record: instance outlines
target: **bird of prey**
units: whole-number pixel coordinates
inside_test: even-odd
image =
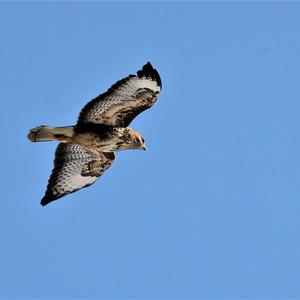
[[[43,206],[68,194],[75,192],[92,184],[111,166],[115,158],[115,151],[131,149],[141,149],[146,150],[145,141],[141,134],[128,126],[135,117],[145,110],[151,108],[156,101],[160,93],[162,86],[160,76],[149,62],[143,66],[141,70],[137,71],[137,75],[130,75],[118,81],[105,92],[101,94],[86,104],[80,112],[76,125],[61,127],[52,127],[42,125],[31,129],[28,135],[29,140],[33,142],[52,141],[59,141],[55,154],[54,167],[48,182],[47,189],[45,195],[41,201],[41,205]]]

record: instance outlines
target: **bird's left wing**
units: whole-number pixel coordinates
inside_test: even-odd
[[[80,113],[78,120],[78,124],[85,123],[92,123],[109,125],[114,126],[127,127],[136,116],[145,110],[150,108],[156,101],[161,89],[162,85],[160,77],[158,73],[149,62],[140,70],[137,71],[137,75],[131,75],[117,82],[104,93],[87,103]]]
[[[45,195],[41,201],[41,205],[45,205],[66,195],[77,191],[92,184],[110,167],[116,157],[113,152],[94,154],[77,145],[69,143],[60,143],[57,148],[55,154],[54,167],[50,177]]]

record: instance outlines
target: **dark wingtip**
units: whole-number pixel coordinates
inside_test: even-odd
[[[160,87],[161,88],[162,88],[162,84],[160,76],[157,70],[155,69],[154,68],[154,73],[155,79],[157,83]]]
[[[143,66],[145,67],[146,66],[152,69],[153,69],[153,68],[150,62],[149,61]]]
[[[45,195],[41,200],[40,202],[41,206],[45,206],[51,202],[55,200],[56,200],[56,198],[52,196],[52,197],[49,195]]]
[[[43,197],[40,202],[41,206],[45,206],[51,202],[51,199],[50,201],[45,197]]]
[[[66,194],[59,195],[55,195],[52,193],[48,191],[47,191],[45,195],[41,200],[40,202],[41,206],[45,206],[51,202],[56,200],[64,196]]]
[[[153,67],[149,61],[142,67],[142,69],[138,71],[137,70],[137,74],[139,78],[146,77],[150,78],[149,77],[157,83],[160,88],[162,88],[162,84],[160,76],[157,70],[153,68]]]

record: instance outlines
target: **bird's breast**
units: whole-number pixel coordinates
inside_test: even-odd
[[[79,133],[74,136],[72,142],[88,149],[95,150],[101,152],[110,152],[120,150],[121,147],[122,149],[123,140],[118,137],[118,135],[113,132],[107,133],[106,135],[94,133],[95,132],[86,132],[84,133]]]

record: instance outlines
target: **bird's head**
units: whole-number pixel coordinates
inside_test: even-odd
[[[120,136],[123,141],[123,144],[122,144],[120,149],[117,150],[136,149],[146,150],[145,141],[142,135],[138,132],[132,129],[133,128],[125,127],[127,128],[123,128],[120,130],[121,136]]]
[[[133,142],[133,149],[137,149],[146,150],[145,140],[144,139],[142,135],[138,132],[133,130],[132,134]]]

